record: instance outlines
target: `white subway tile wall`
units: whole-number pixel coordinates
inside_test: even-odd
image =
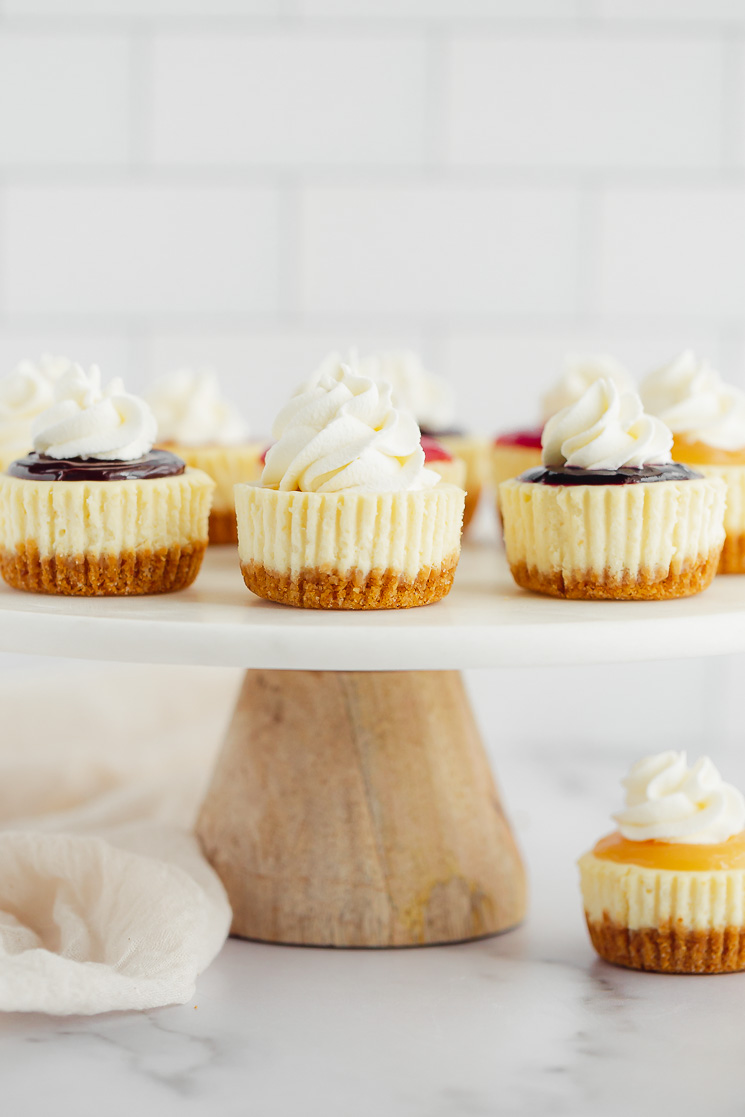
[[[214,365],[258,432],[266,432],[280,402],[330,348],[410,346],[457,383],[461,422],[486,431],[536,419],[537,399],[568,349],[609,350],[639,374],[688,345],[719,363],[727,376],[745,384],[745,3],[726,0],[0,0],[0,370],[43,350],[61,350],[142,387],[155,373],[182,363]]]
[[[745,386],[745,0],[0,0],[0,372],[27,355],[59,351],[141,388],[157,373],[183,364],[214,365],[260,438],[286,396],[330,349],[413,347],[457,384],[461,423],[486,432],[538,419],[538,400],[567,350],[610,350],[638,374],[691,345]],[[678,746],[719,757],[726,742],[741,739],[738,697],[743,660],[661,665],[540,672],[475,673],[470,679],[480,719],[501,766],[510,745],[540,751],[567,746],[569,793],[572,763],[590,764],[598,748],[615,750],[619,774],[643,752]]]

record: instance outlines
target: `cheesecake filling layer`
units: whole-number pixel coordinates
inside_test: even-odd
[[[718,560],[724,537],[723,525],[725,486],[721,480],[707,478],[649,484],[587,485],[544,485],[518,479],[503,482],[499,491],[503,515],[506,553],[510,565],[571,581],[590,572],[605,580],[621,583],[642,575],[655,582],[712,559]]]
[[[745,925],[745,869],[713,870],[679,870],[645,867],[608,860],[591,851],[579,860],[582,894],[588,923],[602,924],[605,919],[630,930],[676,925],[698,931]]]
[[[315,493],[269,489],[259,485],[238,484],[235,491],[241,565],[259,567],[273,575],[298,579],[311,571],[366,577],[371,571],[394,571],[403,579],[414,584],[422,571],[451,565],[458,557],[465,495],[461,488],[441,482],[430,489],[382,493],[353,492]]]
[[[207,529],[213,483],[207,475],[197,470],[187,469],[179,475],[141,480],[75,481],[28,480],[0,474],[0,539],[5,553],[31,548],[42,560],[50,556],[93,556],[150,551],[156,553],[177,546],[184,547],[207,539]]]

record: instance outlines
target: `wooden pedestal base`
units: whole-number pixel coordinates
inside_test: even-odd
[[[524,918],[525,882],[520,857],[499,800],[460,675],[456,672],[351,672],[249,671],[196,828],[207,856],[225,884],[234,911],[233,934],[263,941],[338,947],[390,947],[462,941],[506,930]]]

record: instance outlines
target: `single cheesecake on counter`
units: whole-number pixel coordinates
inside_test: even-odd
[[[682,353],[668,364],[648,375],[641,384],[640,393],[646,410],[662,419],[674,435],[672,454],[674,460],[690,466],[702,475],[721,479],[726,487],[725,540],[720,559],[718,573],[745,573],[745,392],[728,383],[705,361],[700,362],[690,350]]]
[[[515,581],[524,588],[557,597],[611,599],[649,599],[687,596],[705,589],[715,575],[724,539],[724,484],[719,478],[708,478],[670,459],[672,435],[663,422],[644,413],[639,397],[633,392],[620,393],[612,380],[600,379],[591,385],[580,399],[551,418],[543,431],[542,465],[500,485],[500,497],[507,558]]]
[[[248,589],[274,602],[310,608],[339,609],[403,608],[434,603],[449,593],[458,561],[465,494],[462,488],[442,481],[437,473],[426,467],[419,429],[412,416],[393,407],[390,387],[353,372],[347,365],[325,373],[290,400],[277,417],[273,432],[276,442],[268,449],[260,483],[235,485],[241,569]]]
[[[626,807],[613,816],[619,828],[602,839],[579,860],[581,888],[587,924],[593,946],[604,960],[634,969],[674,973],[724,973],[745,969],[745,800],[739,790],[723,782],[712,762],[706,756],[688,768],[685,752],[667,751],[638,761],[623,782],[626,789]]]
[[[153,450],[157,423],[145,401],[125,391],[121,381],[115,379],[104,390],[95,365],[87,375],[80,366],[72,365],[56,383],[54,404],[36,418],[32,427],[33,451],[10,464],[0,478],[0,574],[14,588],[40,593],[87,596],[161,593],[182,589],[195,579],[204,554],[213,481],[202,472],[186,467],[183,461],[168,451]]]

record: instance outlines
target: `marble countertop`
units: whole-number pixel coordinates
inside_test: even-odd
[[[373,952],[286,948],[231,940],[199,982],[194,1003],[145,1013],[94,1017],[0,1016],[0,1081],[3,1113],[15,1117],[55,1112],[83,1117],[219,1115],[223,1117],[463,1117],[501,1114],[618,1115],[658,1113],[740,1115],[745,1108],[745,974],[720,977],[680,977],[639,974],[612,967],[595,958],[584,929],[574,861],[603,830],[618,791],[618,778],[640,751],[637,742],[619,743],[619,729],[609,727],[603,747],[581,725],[571,748],[550,738],[546,725],[522,734],[504,722],[510,699],[502,688],[502,723],[491,672],[476,677],[476,702],[530,872],[532,898],[528,921],[519,929],[496,938],[452,947]],[[742,749],[734,745],[716,758],[733,780],[745,776]],[[657,699],[667,701],[682,681],[678,669],[671,676],[656,676]],[[610,701],[618,674],[592,676],[601,701]],[[658,725],[639,713],[635,719],[665,748]],[[549,700],[560,694],[566,680],[553,673]],[[687,712],[692,738],[707,721]],[[640,669],[637,698],[649,673]],[[618,715],[625,736],[630,712]],[[696,680],[693,664],[682,680]]]

